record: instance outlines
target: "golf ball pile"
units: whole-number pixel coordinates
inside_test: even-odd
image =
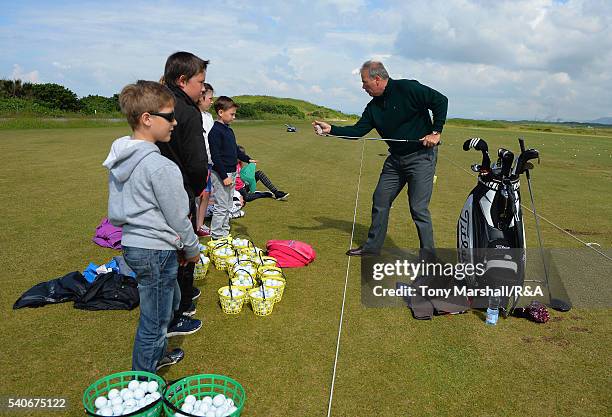
[[[229,288],[226,288],[220,292],[227,297],[239,297],[245,294],[244,293],[244,292],[238,289],[234,288],[232,288],[231,294]]]
[[[260,287],[255,290],[252,290],[249,294],[251,298],[263,299],[265,293],[265,298],[267,299],[271,299],[275,297],[275,292],[274,290],[270,288],[266,288],[265,291],[266,292],[262,291],[261,287]]]
[[[266,266],[276,266],[277,262],[275,259],[271,258],[268,257],[268,258],[263,259],[263,265]]]
[[[264,269],[261,271],[261,275],[264,276],[278,276],[282,275],[282,272],[278,270],[274,269]]]
[[[238,275],[233,279],[232,280],[232,285],[234,285],[242,287],[252,287],[254,286],[254,282],[252,278],[248,276],[242,275]]]
[[[158,381],[145,381],[131,380],[126,388],[119,390],[115,388],[109,390],[106,396],[100,396],[95,399],[94,404],[96,410],[96,414],[102,416],[119,416],[132,413],[156,401],[161,398]]]
[[[274,279],[268,279],[264,280],[264,286],[274,287],[278,287],[283,285],[284,283],[283,281]]]
[[[232,243],[234,247],[246,247],[253,244],[247,239],[243,239],[237,238],[233,240]]]
[[[188,395],[185,399],[181,407],[181,411],[197,416],[208,417],[224,417],[229,416],[237,410],[233,400],[224,396],[223,394],[219,394],[214,397],[208,396],[198,399],[193,395]],[[184,417],[185,415],[179,412],[174,415],[177,417]]]
[[[229,256],[234,254],[235,253],[233,248],[229,246],[225,246],[217,249],[215,249],[214,254],[216,256]]]
[[[201,263],[203,265],[207,265],[210,261],[210,259],[206,256],[202,254],[200,254],[199,263]]]
[[[238,264],[233,268],[234,270],[234,276],[242,275],[244,276],[255,275],[257,271],[255,267],[251,264],[250,263],[246,265],[244,264]]]

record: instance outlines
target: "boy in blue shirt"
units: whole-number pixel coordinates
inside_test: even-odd
[[[213,161],[212,184],[214,192],[215,204],[211,224],[211,238],[217,239],[227,236],[230,230],[229,224],[235,186],[236,170],[238,159],[244,162],[256,162],[238,148],[234,132],[229,125],[235,118],[236,112],[239,106],[230,98],[226,96],[219,96],[215,102],[214,107],[217,118],[208,136],[212,161]]]
[[[185,354],[180,348],[167,353],[167,329],[173,314],[180,301],[180,290],[177,280],[178,265],[196,262],[199,257],[198,239],[188,218],[189,210],[189,200],[183,185],[183,178],[177,165],[161,154],[155,142],[169,142],[172,130],[177,123],[174,117],[175,100],[171,92],[159,83],[142,80],[124,87],[119,98],[120,105],[133,131],[132,136],[119,138],[113,144],[107,158],[103,164],[109,171],[109,191],[108,218],[113,225],[122,227],[122,243],[124,257],[129,266],[136,274],[140,299],[140,317],[133,348],[132,369],[154,373],[160,368],[180,361]]]

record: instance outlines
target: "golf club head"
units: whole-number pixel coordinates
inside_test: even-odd
[[[537,158],[539,162],[539,152],[535,149],[530,148],[530,149],[525,150],[520,154],[515,167],[514,174],[517,175],[521,175],[526,171],[534,167],[532,163],[529,163],[529,161]]]
[[[500,160],[501,164],[501,171],[502,177],[508,177],[512,168],[512,164],[514,160],[514,154],[509,150],[502,148],[498,149],[498,156]]]
[[[479,151],[484,152],[488,152],[488,145],[483,139],[475,137],[476,138],[471,138],[466,140],[463,145],[463,151],[467,151],[471,148],[473,148]]]

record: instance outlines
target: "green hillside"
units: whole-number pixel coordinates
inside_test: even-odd
[[[240,95],[232,98],[241,105],[238,114],[241,118],[258,119],[271,119],[289,117],[299,119],[307,119],[320,118],[328,120],[346,120],[358,118],[358,116],[348,114],[302,100],[290,98],[283,98],[261,95]],[[250,114],[252,110],[256,114]]]

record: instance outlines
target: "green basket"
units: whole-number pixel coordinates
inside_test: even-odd
[[[240,383],[229,377],[215,374],[201,374],[199,375],[188,376],[170,384],[166,388],[163,395],[163,406],[167,417],[173,417],[178,413],[189,417],[191,414],[185,412],[181,412],[180,409],[188,395],[194,395],[198,400],[207,396],[213,396],[219,394],[223,394],[234,401],[234,405],[237,409],[229,416],[236,417],[240,416],[246,400],[246,394],[244,389]]]
[[[83,404],[87,415],[94,416],[98,416],[95,412],[95,407],[94,402],[96,398],[102,395],[106,395],[113,388],[120,390],[127,387],[130,381],[137,378],[141,381],[150,381],[154,380],[158,382],[160,394],[162,393],[166,384],[164,379],[152,373],[141,371],[126,371],[109,375],[98,380],[89,386],[85,391],[83,397]],[[153,402],[147,406],[130,414],[126,414],[126,416],[141,417],[160,417],[162,410],[163,394],[161,398]]]

